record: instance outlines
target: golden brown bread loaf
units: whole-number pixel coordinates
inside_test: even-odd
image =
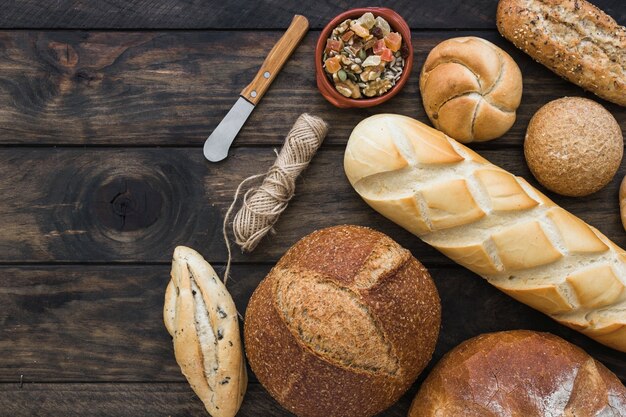
[[[164,323],[173,340],[176,359],[193,390],[203,402],[210,415],[214,417],[234,417],[239,409],[247,388],[247,374],[240,337],[236,307],[229,293],[213,269],[200,254],[189,248],[180,246],[175,249],[172,266],[171,278],[166,291],[164,309]]]
[[[484,334],[464,342],[445,355],[431,372],[421,387],[411,406],[409,417],[461,416],[468,417],[492,417],[511,416],[536,417],[555,416],[572,417],[595,416],[626,417],[626,389],[614,374],[579,348],[556,336],[547,333],[519,330]]]
[[[621,219],[623,227],[626,232],[626,175],[622,180],[619,190],[619,199],[620,211]]]
[[[585,0],[499,0],[497,12],[497,25],[501,34],[519,48],[560,76],[605,99],[626,107],[626,29],[601,10]]]
[[[528,126],[524,143],[524,154],[531,172],[542,185],[552,191],[567,196],[586,196],[599,190],[609,183],[619,168],[622,159],[624,144],[621,130],[615,118],[601,105],[595,101],[580,97],[564,97],[545,104],[533,116]]]
[[[371,207],[416,235],[455,261],[487,279],[492,284],[513,297],[608,346],[626,352],[626,253],[597,230],[558,206],[524,180],[490,163],[473,151],[425,124],[404,116],[383,114],[367,118],[354,128],[347,145],[344,162],[346,174],[353,187]]]
[[[427,271],[410,253],[384,234],[360,226],[336,226],[315,232],[303,238],[286,253],[254,292],[247,307],[244,328],[246,352],[251,367],[261,383],[283,407],[301,417],[343,417],[372,416],[393,404],[411,385],[430,359],[436,343],[440,322],[440,304],[437,291]]]
[[[522,94],[522,76],[518,66],[507,53],[489,41],[476,37],[459,37],[443,41],[432,49],[423,66],[420,78],[420,91],[426,113],[435,127],[460,142],[486,141],[500,137],[509,130],[515,121]]]

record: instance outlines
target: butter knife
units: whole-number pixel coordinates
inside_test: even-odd
[[[210,162],[217,162],[226,158],[231,145],[239,131],[274,79],[285,63],[307,32],[309,27],[308,19],[301,15],[295,15],[287,30],[274,46],[267,56],[260,69],[251,83],[243,89],[238,100],[220,123],[206,140],[203,149],[204,155]]]

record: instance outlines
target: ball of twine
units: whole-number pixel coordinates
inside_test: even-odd
[[[264,177],[260,186],[251,188],[245,192],[242,206],[235,215],[232,225],[232,231],[236,242],[244,252],[249,252],[255,249],[264,236],[269,232],[287,206],[289,201],[295,193],[295,181],[300,174],[308,165],[323,141],[327,133],[327,124],[320,118],[305,113],[300,115],[287,136],[274,164],[266,173],[251,176],[242,181],[236,190],[233,202],[226,213],[223,228],[224,237],[228,250],[228,260],[224,276],[224,283],[227,280],[230,268],[231,258],[230,242],[228,238],[227,227],[232,211],[244,186],[254,180]]]

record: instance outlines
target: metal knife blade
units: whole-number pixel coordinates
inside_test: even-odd
[[[211,162],[217,162],[226,158],[230,147],[236,136],[255,107],[255,106],[242,97],[240,97],[221,122],[206,140],[203,149],[204,156]]]
[[[206,158],[212,162],[220,161],[226,158],[229,148],[237,134],[276,76],[308,30],[309,24],[307,18],[296,14],[287,30],[273,47],[250,84],[243,89],[238,100],[225,117],[205,142],[203,151]]]

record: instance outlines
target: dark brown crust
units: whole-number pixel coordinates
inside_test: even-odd
[[[563,9],[575,21],[588,22],[614,39],[620,47],[614,48],[618,51],[626,49],[626,29],[604,12],[585,0],[499,0],[497,14],[497,27],[502,35],[533,58],[562,77],[605,99],[626,107],[626,62],[616,62],[599,55],[583,63],[585,55],[575,50],[574,46],[580,44],[583,38],[590,40],[595,44],[610,48],[609,44],[593,28],[586,28],[584,35],[576,35],[568,41],[557,39],[558,35],[544,28],[543,23],[548,21],[565,30],[570,26],[559,17],[556,11],[557,6]],[[615,69],[621,68],[621,71],[610,72],[611,67]],[[539,8],[547,11],[544,13],[538,13]]]
[[[438,335],[441,315],[439,298],[433,282],[425,268],[410,255],[393,272],[383,275],[371,288],[356,288],[354,278],[372,251],[381,244],[398,245],[385,235],[367,228],[354,226],[338,226],[316,232],[304,238],[291,248],[262,282],[252,296],[246,312],[244,331],[246,351],[250,365],[260,381],[272,396],[287,409],[301,417],[352,416],[372,416],[393,404],[408,389],[431,358]],[[351,369],[320,357],[291,332],[276,304],[275,281],[281,276],[274,270],[289,267],[313,271],[336,283],[352,290],[376,319],[385,337],[391,344],[400,366],[396,375]]]
[[[626,416],[626,389],[615,375],[579,348],[554,335],[523,330],[484,334],[464,342],[445,355],[436,366],[422,385],[409,411],[409,417],[425,417],[439,415],[457,415],[483,417],[506,415],[533,416],[557,415],[574,416],[594,416],[599,415]]]

